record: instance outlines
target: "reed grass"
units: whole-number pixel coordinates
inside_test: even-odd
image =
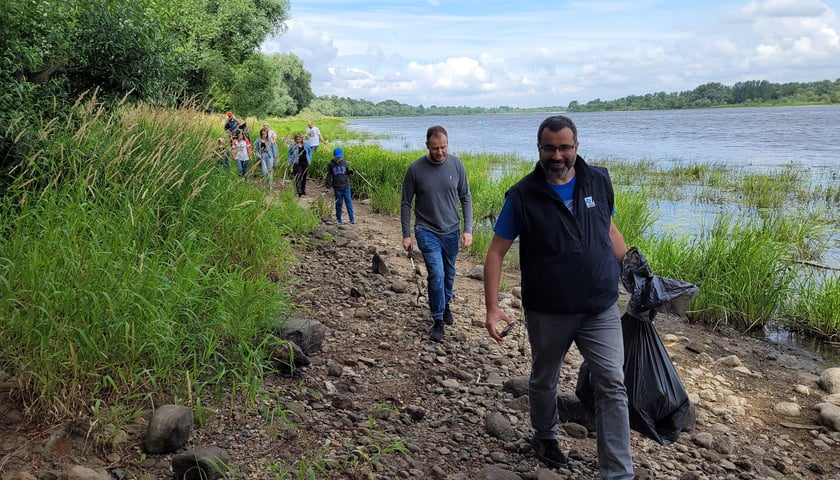
[[[801,170],[789,166],[782,170],[767,173],[761,172],[748,172],[736,178],[736,189],[742,192],[741,201],[748,207],[760,209],[779,209],[791,198],[804,188],[804,180]]]
[[[4,318],[0,343],[0,364],[12,367],[28,410],[60,416],[93,411],[114,412],[116,406],[142,401],[152,405],[170,401],[183,401],[216,385],[235,384],[252,395],[267,367],[261,363],[261,339],[267,323],[286,316],[292,308],[281,283],[268,280],[271,271],[284,271],[289,250],[288,235],[302,233],[318,221],[291,202],[269,208],[256,190],[215,164],[212,140],[222,128],[196,108],[173,111],[130,105],[109,113],[93,99],[79,103],[65,122],[50,122],[30,150],[29,161],[18,170],[0,205],[0,266],[0,316]],[[184,389],[190,378],[195,392]]]
[[[797,285],[785,313],[792,320],[793,324],[806,331],[815,332],[821,337],[835,342],[840,340],[840,276],[825,273],[808,278]]]
[[[690,282],[700,287],[688,317],[710,324],[726,324],[745,331],[761,327],[778,316],[783,306],[795,272],[785,260],[788,250],[786,245],[775,240],[763,229],[760,222],[734,220],[732,216],[724,214],[718,217],[715,223],[696,238],[685,238],[670,236],[655,237],[644,242],[643,250],[657,274]]]
[[[630,246],[639,244],[650,231],[657,217],[650,208],[645,190],[628,190],[620,189],[615,192],[615,213],[613,219],[619,231],[621,232],[626,244]]]
[[[788,257],[794,261],[812,261],[820,259],[829,247],[831,231],[824,219],[824,213],[820,211],[814,211],[786,209],[771,215],[763,216],[759,220],[762,230],[773,240],[788,246]]]

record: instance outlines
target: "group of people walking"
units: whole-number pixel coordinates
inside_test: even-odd
[[[267,181],[269,191],[273,190],[275,167],[279,165],[278,136],[268,123],[264,123],[257,139],[252,143],[245,123],[240,123],[231,112],[227,112],[227,118],[224,128],[229,137],[230,150],[226,147],[223,139],[218,139],[217,154],[219,164],[228,167],[231,155],[236,162],[239,175],[244,178],[248,172],[250,156],[255,155],[259,162],[262,175]],[[304,133],[296,133],[290,138],[284,138],[288,143],[286,167],[292,170],[296,194],[300,197],[306,195],[306,188],[310,166],[314,155],[322,143],[329,145],[318,127],[310,120]],[[349,222],[354,225],[355,217],[348,175],[353,174],[353,170],[348,167],[344,158],[343,148],[334,148],[333,158],[328,164],[325,180],[326,185],[334,190],[337,223],[342,225],[342,210],[346,208]]]
[[[499,326],[514,324],[498,303],[503,261],[517,238],[524,316],[532,358],[529,386],[530,419],[533,432],[531,443],[536,456],[549,467],[561,467],[568,462],[558,443],[557,385],[566,354],[574,341],[588,367],[595,405],[598,465],[602,478],[626,480],[634,478],[630,442],[628,398],[624,382],[624,349],[620,314],[617,306],[619,277],[627,246],[613,219],[616,201],[608,169],[590,165],[580,156],[577,129],[571,118],[559,115],[546,118],[537,128],[537,159],[533,170],[508,190],[495,225],[484,263],[485,326],[490,338],[501,345],[506,338]],[[443,342],[446,327],[456,323],[452,308],[458,251],[472,246],[473,220],[472,200],[466,169],[460,159],[448,152],[448,132],[440,125],[430,127],[426,133],[426,154],[410,163],[403,178],[400,215],[403,249],[412,256],[415,243],[425,261],[431,326],[428,335],[433,342]],[[287,164],[294,166],[296,195],[305,196],[307,175],[313,154],[325,139],[310,120],[306,134],[295,134],[288,150]],[[336,222],[342,225],[342,209],[346,206],[350,224],[356,223],[348,176],[354,173],[347,165],[342,148],[335,148],[324,179],[335,194]],[[277,159],[276,134],[265,124],[256,143],[263,170],[271,182],[271,170]],[[241,129],[232,144],[242,176],[248,161],[248,143]]]
[[[310,164],[321,143],[322,142],[328,144],[321,133],[319,128],[313,125],[313,121],[309,120],[307,125],[307,129],[304,134],[298,133],[294,134],[289,144],[287,155],[287,165],[291,165],[294,174],[296,193],[299,197],[306,195],[306,186]]]
[[[229,139],[230,150],[226,151],[223,145],[223,139],[218,140],[217,155],[221,165],[228,166],[230,157],[236,162],[238,174],[244,178],[248,171],[250,160],[253,154],[259,162],[261,173],[267,180],[269,190],[273,189],[273,179],[274,167],[277,163],[279,154],[277,133],[265,122],[259,132],[259,137],[252,143],[246,123],[238,121],[232,112],[227,112],[227,119],[224,127]]]
[[[493,227],[493,233],[484,264],[485,325],[490,337],[501,345],[505,337],[498,324],[514,325],[498,303],[503,260],[517,238],[521,276],[522,302],[532,358],[529,392],[533,452],[549,467],[561,467],[569,462],[558,444],[557,385],[566,354],[573,341],[588,364],[594,395],[597,435],[598,466],[603,479],[634,479],[630,442],[628,399],[624,381],[624,357],[621,321],[617,305],[620,268],[628,248],[612,217],[615,212],[614,192],[607,169],[589,165],[578,154],[578,130],[570,118],[558,115],[543,120],[537,131],[537,160],[534,169],[506,192],[503,206]],[[428,153],[410,164],[404,176],[400,215],[403,249],[411,255],[415,239],[427,269],[428,300],[432,321],[429,338],[437,343],[443,341],[446,327],[455,323],[451,308],[458,250],[472,245],[472,201],[466,170],[459,158],[448,153],[448,134],[442,126],[432,126],[425,135]],[[412,208],[414,223],[412,239]]]
[[[238,121],[231,111],[227,113],[224,129],[228,137],[227,147],[223,139],[218,140],[216,153],[219,164],[227,167],[231,158],[236,162],[238,174],[242,177],[246,177],[252,155],[259,162],[261,174],[267,181],[268,189],[273,191],[275,167],[279,166],[278,134],[265,122],[259,132],[259,137],[252,142],[246,123]],[[292,167],[296,192],[300,196],[304,196],[309,168],[313,156],[322,142],[327,143],[319,129],[309,120],[305,134],[298,133],[290,137],[284,137],[283,141],[288,144],[286,167]]]

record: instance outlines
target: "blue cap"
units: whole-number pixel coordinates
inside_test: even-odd
[[[339,158],[343,158],[343,152],[342,148],[339,147],[334,149],[334,157]]]

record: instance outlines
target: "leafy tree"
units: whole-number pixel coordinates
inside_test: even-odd
[[[71,96],[96,87],[102,95],[122,96],[129,93],[142,98],[161,89],[177,86],[178,78],[169,55],[171,49],[161,23],[149,7],[152,0],[112,1],[78,0],[71,3],[51,0],[31,0],[18,2],[6,2],[8,9],[1,18],[5,41],[2,47],[4,62],[13,69],[13,77],[17,82],[44,85],[55,79]]]
[[[220,88],[212,93],[219,98],[224,98],[225,104],[234,110],[245,115],[264,116],[268,115],[283,116],[296,114],[314,98],[310,85],[311,75],[303,69],[303,65],[299,58],[291,54],[267,56],[254,52],[242,64],[230,69],[226,80],[218,82]]]
[[[180,91],[183,87],[178,74],[180,69],[174,59],[169,56],[172,49],[169,43],[172,38],[164,31],[162,22],[151,14],[143,1],[134,0],[130,2],[88,2],[82,15],[77,19],[78,28],[74,36],[74,47],[65,58],[68,63],[61,73],[66,74],[75,91],[82,91],[94,85],[107,95],[119,96],[130,92],[138,98],[148,98],[161,90],[168,89]]]
[[[264,55],[253,53],[246,61],[233,69],[233,78],[231,100],[232,108],[239,113],[261,117],[267,116],[267,105],[272,93],[272,80],[270,74],[272,67]]]
[[[17,0],[5,2],[0,22],[4,34],[0,43],[3,80],[40,85],[56,81],[53,85],[63,88],[71,100],[84,91],[97,87],[101,95],[120,97],[130,94],[137,98],[151,98],[163,91],[192,95],[208,94],[215,82],[216,91],[226,83],[215,80],[214,75],[230,74],[230,66],[240,65],[249,59],[267,36],[284,32],[290,0],[183,0],[176,3],[153,0]]]
[[[176,2],[155,0],[8,0],[0,11],[0,125],[15,125],[0,133],[0,178],[26,156],[24,152],[13,152],[20,130],[37,131],[41,119],[61,115],[84,92],[95,92],[100,98],[172,101],[188,97],[208,98],[214,108],[242,107],[243,114],[265,112],[269,105],[281,105],[288,96],[284,111],[293,111],[309,100],[306,73],[287,66],[291,83],[284,95],[278,94],[283,77],[256,78],[255,72],[266,72],[265,61],[256,51],[268,34],[283,33],[289,10],[289,0],[180,0]]]
[[[691,93],[692,100],[696,102],[704,100],[708,101],[710,105],[718,105],[728,103],[730,103],[732,99],[732,94],[731,89],[717,82],[713,82],[698,86]]]
[[[274,74],[279,80],[275,88],[274,101],[280,103],[281,97],[286,108],[278,108],[274,111],[269,110],[269,114],[281,116],[296,114],[312,101],[314,97],[311,87],[311,74],[304,69],[302,61],[293,54],[275,55],[268,57],[269,63],[273,65]]]

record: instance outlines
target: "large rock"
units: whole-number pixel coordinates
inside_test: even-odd
[[[112,477],[109,475],[107,471],[97,471],[83,466],[75,465],[66,470],[66,480],[111,480]]]
[[[558,416],[561,422],[572,422],[581,425],[591,432],[596,431],[596,421],[594,413],[589,407],[581,402],[574,392],[563,391],[558,393],[557,400],[557,404]]]
[[[144,440],[145,451],[150,454],[171,453],[186,444],[192,432],[193,424],[193,416],[191,408],[175,405],[163,405],[156,410],[148,426]]]
[[[497,412],[489,412],[485,418],[485,428],[487,433],[493,437],[506,441],[511,441],[515,439],[518,434],[508,419],[503,415]]]
[[[820,387],[822,388],[830,394],[840,393],[840,367],[832,367],[834,368],[829,368],[823,371],[820,376],[819,383]]]
[[[820,424],[840,433],[840,407],[827,403],[820,403],[815,406],[815,408],[819,413],[818,420]]]
[[[198,446],[191,450],[180,454],[174,455],[171,462],[174,478],[180,480],[214,480],[223,478],[230,469],[231,465],[231,456],[224,450],[215,446]]]
[[[509,379],[504,383],[503,387],[503,391],[512,394],[514,398],[528,395],[529,391],[529,377],[514,377]]]
[[[484,468],[477,473],[477,480],[519,480],[523,477],[516,473],[505,469],[499,466],[492,465]]]
[[[306,355],[310,355],[314,352],[321,350],[325,336],[325,326],[316,320],[292,317],[285,321],[274,325],[272,329],[276,336],[284,340],[288,340],[295,343]]]
[[[270,349],[268,354],[271,363],[278,371],[289,374],[294,374],[300,368],[310,365],[311,361],[301,348],[295,342],[288,340],[278,340],[270,345]]]

